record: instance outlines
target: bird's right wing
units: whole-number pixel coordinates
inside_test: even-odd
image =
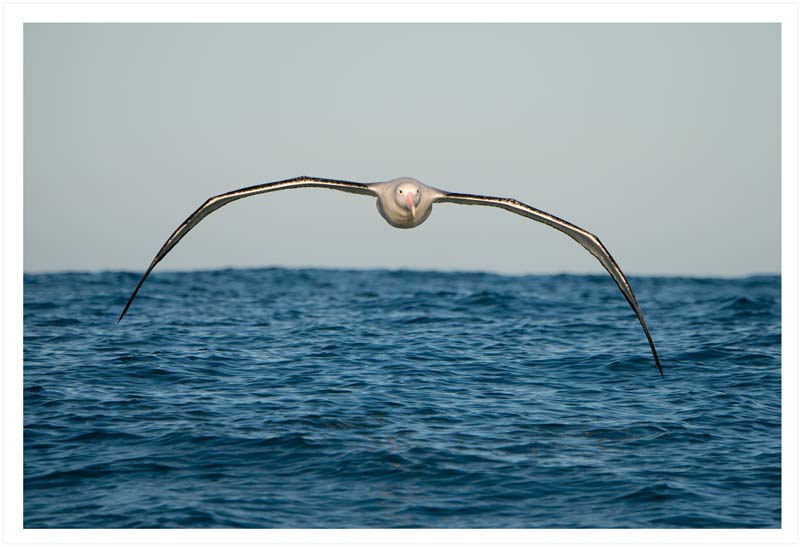
[[[231,202],[249,196],[281,190],[306,187],[314,187],[334,189],[350,193],[372,196],[377,196],[376,190],[369,184],[338,180],[303,176],[291,179],[251,186],[212,197],[207,200],[179,226],[166,241],[153,259],[136,286],[127,303],[119,317],[118,322],[124,317],[145,280],[153,269],[188,232],[210,213]]]

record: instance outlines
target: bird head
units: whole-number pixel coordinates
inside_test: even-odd
[[[393,198],[399,207],[410,212],[412,218],[416,218],[416,210],[421,198],[421,190],[420,185],[414,182],[408,181],[407,182],[403,182],[396,187]]]

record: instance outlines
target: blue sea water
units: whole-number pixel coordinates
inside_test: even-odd
[[[98,527],[245,527],[278,528],[427,527],[646,527],[781,527],[781,295],[780,276],[761,276],[736,279],[637,277],[630,279],[646,316],[664,367],[665,379],[659,375],[637,320],[609,276],[507,276],[479,273],[265,269],[232,269],[215,271],[153,273],[122,323],[115,322],[140,274],[119,272],[24,275],[24,525],[29,528]]]

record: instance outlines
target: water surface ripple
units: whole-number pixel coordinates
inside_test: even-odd
[[[28,528],[109,527],[331,527],[780,527],[780,420],[780,277],[764,276],[735,279],[637,277],[631,279],[659,350],[666,378],[659,377],[639,323],[612,281],[605,275],[506,276],[478,273],[261,269],[153,273],[122,324],[115,321],[140,273],[26,274],[24,282],[24,523]]]

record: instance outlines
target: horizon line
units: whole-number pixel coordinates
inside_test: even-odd
[[[304,270],[351,271],[361,272],[366,271],[436,273],[470,274],[482,274],[513,277],[536,276],[603,276],[606,272],[580,271],[526,272],[506,272],[493,270],[396,267],[378,266],[374,267],[309,265],[303,266],[269,265],[259,266],[227,266],[188,268],[184,267],[160,269],[152,274],[165,273],[205,272],[232,270]],[[782,272],[762,272],[744,273],[631,273],[626,275],[632,277],[705,278],[723,278],[728,279],[758,277],[782,277]],[[142,274],[144,269],[113,268],[61,269],[39,269],[27,270],[23,268],[23,275],[72,274],[90,274],[111,273]]]

